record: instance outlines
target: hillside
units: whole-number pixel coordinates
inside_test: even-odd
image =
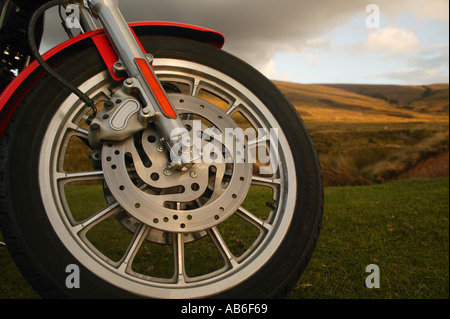
[[[420,86],[330,84],[322,85],[274,82],[295,107],[304,120],[318,151],[323,171],[325,185],[353,185],[370,184],[397,179],[420,177],[443,177],[449,174],[448,154],[449,150],[449,84],[441,84]]]
[[[275,81],[275,83],[296,108],[305,120],[332,122],[382,123],[399,122],[448,122],[449,108],[449,84],[442,84],[423,86],[366,85],[340,84],[329,84],[321,85],[292,83]]]
[[[328,84],[327,86],[345,90],[359,94],[384,100],[397,107],[416,111],[420,112],[442,114],[449,114],[449,84],[438,84],[422,86],[410,86],[388,85],[354,85]]]

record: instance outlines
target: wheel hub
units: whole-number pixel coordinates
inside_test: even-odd
[[[235,122],[225,113],[215,106],[200,98],[178,94],[171,94],[170,99],[191,135],[192,140],[195,133],[201,144],[201,159],[196,161],[193,166],[183,171],[168,169],[169,155],[155,128],[151,127],[121,142],[104,143],[102,154],[102,164],[106,182],[111,193],[128,214],[140,221],[160,231],[189,233],[200,232],[220,224],[237,210],[245,198],[251,183],[252,165],[245,157],[243,161],[238,160],[240,152],[245,153],[237,148],[246,147],[245,142],[236,143],[236,139],[232,139],[233,143],[226,142],[225,133],[238,128]],[[200,127],[200,131],[191,128]]]

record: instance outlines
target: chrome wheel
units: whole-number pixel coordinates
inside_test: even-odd
[[[31,88],[11,120],[0,144],[0,185],[1,229],[12,256],[33,288],[43,297],[56,298],[266,298],[283,297],[296,282],[309,262],[319,235],[323,206],[323,190],[318,159],[309,135],[296,111],[273,84],[244,62],[211,46],[186,39],[162,36],[143,36],[140,43],[155,56],[154,69],[180,116],[188,133],[182,135],[192,141],[169,153],[192,157],[193,162],[183,168],[168,164],[168,154],[153,123],[136,130],[124,140],[93,139],[89,134],[96,126],[87,123],[91,110],[69,91],[62,89],[53,78],[45,76]],[[115,120],[114,106],[126,95],[121,82],[113,82],[95,46],[89,47],[63,57],[55,70],[92,98],[99,112],[97,119]],[[80,285],[74,287],[67,282],[77,275]],[[68,275],[67,269],[80,269],[77,274]]]
[[[170,95],[188,128],[195,118],[201,120],[203,127],[223,132],[228,128],[254,128],[258,135],[245,141],[245,150],[259,147],[258,151],[271,159],[268,164],[244,162],[238,164],[236,153],[232,162],[211,165],[202,162],[183,172],[168,172],[166,157],[158,142],[157,131],[151,128],[120,143],[105,143],[101,153],[89,150],[92,163],[97,163],[92,170],[70,171],[71,151],[80,151],[74,143],[87,140],[87,134],[82,116],[89,110],[82,108],[77,99],[70,97],[61,106],[48,127],[40,158],[40,186],[49,218],[63,243],[82,264],[104,280],[141,296],[161,298],[194,298],[217,294],[244,281],[268,261],[281,243],[293,214],[296,197],[296,183],[287,173],[296,175],[290,148],[279,129],[276,144],[271,143],[270,129],[280,127],[261,101],[241,84],[216,70],[192,62],[168,59],[157,59],[154,63],[160,81],[176,92]],[[108,96],[108,76],[103,72],[80,86],[100,103]],[[97,193],[98,198],[92,199],[99,208],[79,208],[76,203],[86,199],[73,197],[78,193]],[[250,195],[267,197],[256,203],[245,199]],[[125,231],[120,235],[107,227],[116,227],[115,220]],[[106,202],[99,197],[106,193]],[[121,241],[115,248],[114,241]]]

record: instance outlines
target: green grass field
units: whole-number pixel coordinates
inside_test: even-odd
[[[288,297],[292,299],[413,299],[440,299],[449,298],[449,178],[415,179],[398,181],[374,186],[339,187],[326,187],[325,192],[325,209],[322,230],[316,250],[307,269]],[[0,247],[0,299],[39,298],[23,278],[10,258],[6,248]],[[365,287],[365,281],[368,274],[365,270],[368,264],[377,264],[380,269],[380,288],[369,289]],[[251,205],[259,199],[255,195],[247,205]],[[202,263],[196,260],[197,265]]]
[[[321,235],[314,255],[308,268],[290,295],[290,298],[348,298],[352,299],[367,298],[400,299],[449,298],[449,178],[439,179],[418,179],[398,181],[374,186],[342,187],[332,187],[326,189],[325,211]],[[380,289],[369,289],[365,287],[365,280],[368,275],[365,271],[368,264],[377,264],[380,269]]]

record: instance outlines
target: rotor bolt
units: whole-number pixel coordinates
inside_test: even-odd
[[[120,62],[116,62],[116,64],[115,62],[113,66],[116,70],[120,71],[124,70],[124,67],[122,63]]]
[[[165,174],[163,175],[170,176],[172,173],[171,169],[167,168],[166,169],[165,168],[163,172]]]
[[[190,175],[192,178],[196,178],[198,175],[196,171],[195,170],[191,170],[193,171],[190,171]]]
[[[106,110],[110,110],[114,107],[114,103],[110,100],[109,100],[105,102],[104,106]]]
[[[160,144],[157,148],[157,151],[161,153],[164,152],[164,147],[161,145]]]
[[[100,125],[96,123],[95,123],[90,126],[90,130],[95,133],[100,131],[101,129]]]
[[[134,86],[134,83],[132,79],[128,78],[129,79],[126,79],[124,83],[126,87],[131,88]]]

